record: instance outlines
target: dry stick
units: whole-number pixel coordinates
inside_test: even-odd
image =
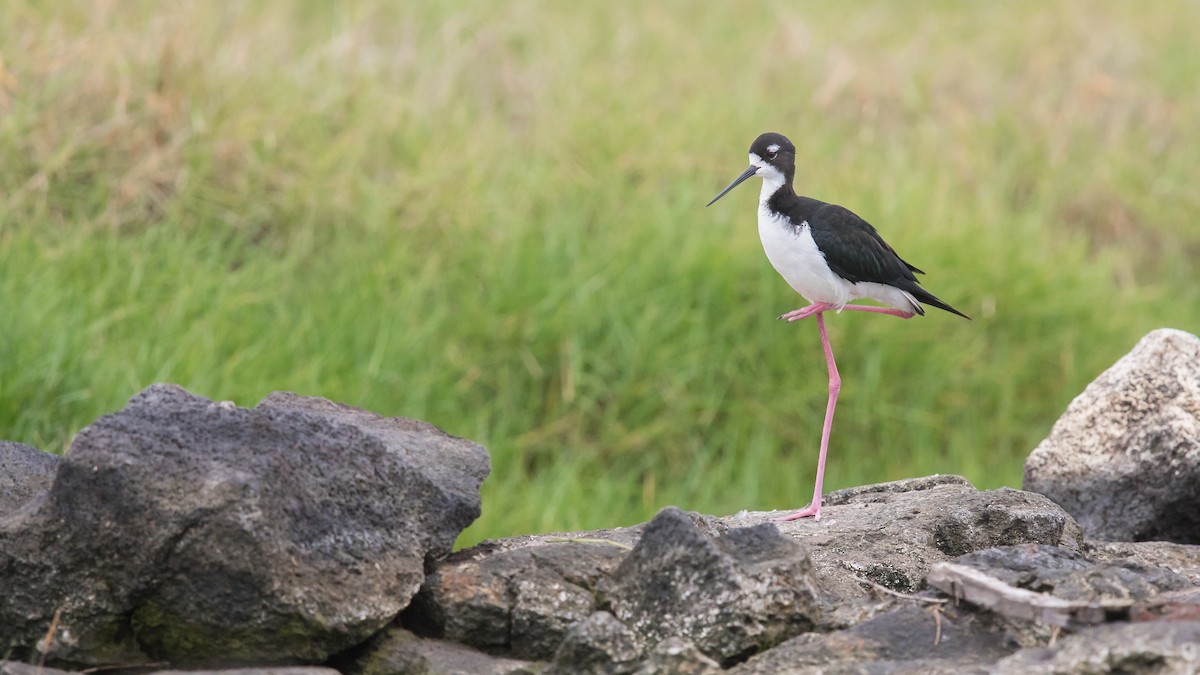
[[[53,639],[61,619],[63,608],[59,607],[54,614],[49,628],[45,636],[39,645],[40,656],[38,665],[37,674],[41,675],[44,668],[47,655],[51,648],[53,643]]]
[[[931,568],[926,578],[928,584],[956,598],[960,597],[974,604],[1009,618],[1037,621],[1050,626],[1066,627],[1103,623],[1113,611],[1127,610],[1132,604],[1131,600],[1099,602],[1070,601],[1045,594],[1017,588],[973,568],[953,563],[938,563]]]
[[[935,647],[939,645],[942,632],[942,609],[941,605],[934,605],[929,608],[934,617],[935,623],[935,635],[933,644]]]

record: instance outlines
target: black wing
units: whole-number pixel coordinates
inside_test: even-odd
[[[875,282],[893,286],[909,293],[920,303],[933,306],[966,318],[970,318],[920,286],[913,273],[925,273],[900,258],[869,223],[844,207],[830,204],[822,204],[810,213],[808,220],[814,240],[825,256],[827,264],[838,275],[851,282]],[[925,313],[917,306],[917,314]]]
[[[836,274],[851,282],[872,282],[895,285],[903,281],[917,282],[913,272],[924,273],[903,260],[880,236],[872,225],[846,208],[831,204],[823,204],[809,216],[808,220],[814,240],[825,256],[827,263]]]

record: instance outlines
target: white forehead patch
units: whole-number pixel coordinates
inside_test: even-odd
[[[767,148],[770,153],[777,153],[780,149],[780,145],[778,144],[771,144]]]

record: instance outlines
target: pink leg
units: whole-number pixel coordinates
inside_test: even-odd
[[[785,320],[789,323],[807,318],[815,314],[830,310],[838,311],[833,304],[823,303],[814,303],[808,306],[789,312],[778,317],[781,320]],[[913,317],[915,313],[888,307],[857,305],[845,305],[840,309],[851,311],[860,311],[885,314],[907,319]]]
[[[823,313],[817,311],[816,315],[828,368],[829,382],[829,394],[822,434],[816,478],[814,495],[810,505],[798,511],[778,519],[782,521],[789,521],[812,516],[816,520],[820,519],[821,508],[823,475],[832,423],[838,395],[840,391],[841,381],[835,362],[825,325]]]
[[[790,322],[800,320],[825,311],[835,308],[831,303],[819,302],[792,311],[779,316],[778,319]]]

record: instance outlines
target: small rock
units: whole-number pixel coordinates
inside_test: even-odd
[[[709,658],[690,642],[678,637],[670,637],[658,644],[636,671],[636,675],[717,675],[723,671],[717,662]]]
[[[1083,549],[1089,558],[1103,562],[1125,562],[1164,568],[1188,579],[1192,585],[1200,586],[1200,546],[1179,544],[1167,542],[1118,542],[1086,541]]]
[[[1024,489],[1045,494],[1075,516],[1091,539],[1121,541],[1161,540],[1200,545],[1200,473],[1200,337],[1179,330],[1161,329],[1149,333],[1131,351],[1089,385],[1067,408],[1046,439],[1025,460]]]
[[[49,489],[60,461],[60,456],[44,452],[24,444],[7,441],[0,441],[0,516],[18,508],[36,496],[46,493]]]
[[[775,675],[783,673],[813,673],[842,672],[897,673],[966,672],[972,667],[988,663],[1013,652],[1016,646],[1006,640],[1003,628],[985,616],[951,606],[922,606],[910,605],[898,608],[849,629],[826,633],[810,633],[798,636],[741,664],[729,671],[731,675]]]
[[[456,553],[437,563],[404,616],[405,624],[419,634],[442,638],[488,651],[531,660],[546,660],[553,656],[570,628],[596,612],[595,589],[600,579],[611,573],[628,553],[637,536],[626,529],[589,533],[585,536],[541,535],[486,543]]]
[[[641,654],[636,638],[630,630],[610,613],[601,611],[595,613],[576,625],[569,631],[548,667],[543,671],[542,675],[601,675],[631,673],[636,666]]]
[[[691,641],[705,654],[727,666],[792,636],[813,628],[816,623],[813,570],[805,548],[784,537],[770,524],[734,529],[716,538],[707,537],[686,514],[670,506],[659,513],[646,527],[639,542],[612,576],[601,583],[602,605],[633,630],[645,644],[655,644],[671,636],[681,636]]]
[[[341,671],[351,675],[531,675],[536,671],[532,663],[492,656],[471,648],[447,641],[421,638],[404,629],[392,626],[376,636],[353,661],[340,667]]]
[[[1099,625],[1062,638],[1054,647],[1023,650],[995,663],[988,671],[999,675],[1027,675],[1075,673],[1153,673],[1157,675],[1193,675],[1200,672],[1200,621],[1179,621],[1181,622],[1116,623]]]

